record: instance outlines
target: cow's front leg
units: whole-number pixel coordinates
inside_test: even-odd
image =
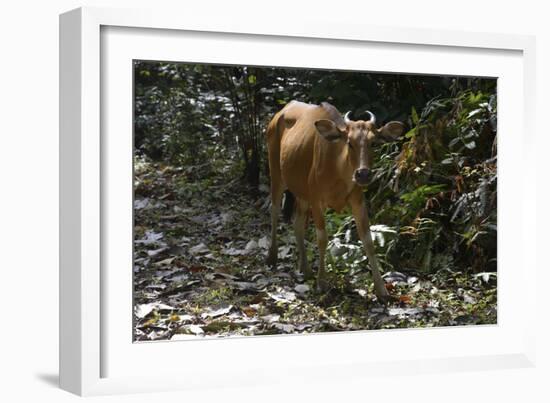
[[[372,274],[374,283],[375,294],[381,302],[386,302],[391,299],[381,275],[378,261],[375,255],[375,251],[371,236],[369,219],[367,210],[365,203],[363,194],[361,190],[357,190],[352,196],[350,203],[356,224],[359,237],[361,239],[365,253],[367,257],[372,270]]]
[[[316,230],[316,235],[319,252],[319,267],[317,277],[317,287],[318,291],[327,291],[328,285],[327,278],[325,268],[325,255],[328,242],[328,239],[325,227],[325,220],[324,216],[323,211],[319,206],[312,206],[312,214]]]

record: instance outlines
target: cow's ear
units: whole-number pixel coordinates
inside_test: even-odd
[[[405,126],[402,122],[396,121],[391,121],[386,124],[381,128],[377,130],[376,140],[381,142],[388,141],[394,141],[402,135],[405,130]]]
[[[319,134],[324,138],[329,141],[333,142],[341,140],[345,137],[345,131],[338,128],[336,124],[331,120],[323,119],[315,122],[315,126]]]

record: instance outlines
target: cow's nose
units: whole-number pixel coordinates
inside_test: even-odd
[[[356,182],[361,183],[359,184],[364,184],[367,182],[369,174],[369,169],[367,168],[361,168],[356,170],[354,175],[355,177]]]

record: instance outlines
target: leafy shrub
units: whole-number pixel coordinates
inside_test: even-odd
[[[404,142],[385,145],[380,150],[381,155],[376,164],[373,177],[366,192],[371,210],[374,214],[373,221],[387,225],[399,231],[399,236],[385,246],[389,250],[386,256],[388,265],[402,269],[433,271],[443,268],[467,268],[477,271],[496,270],[497,185],[496,122],[496,97],[490,92],[464,90],[451,97],[443,98],[437,97],[429,101],[418,116],[414,107],[411,112],[412,127],[405,136]]]

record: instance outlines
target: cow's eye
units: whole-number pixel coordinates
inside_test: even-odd
[[[347,142],[347,143],[350,148],[353,149],[353,147],[349,139]]]

